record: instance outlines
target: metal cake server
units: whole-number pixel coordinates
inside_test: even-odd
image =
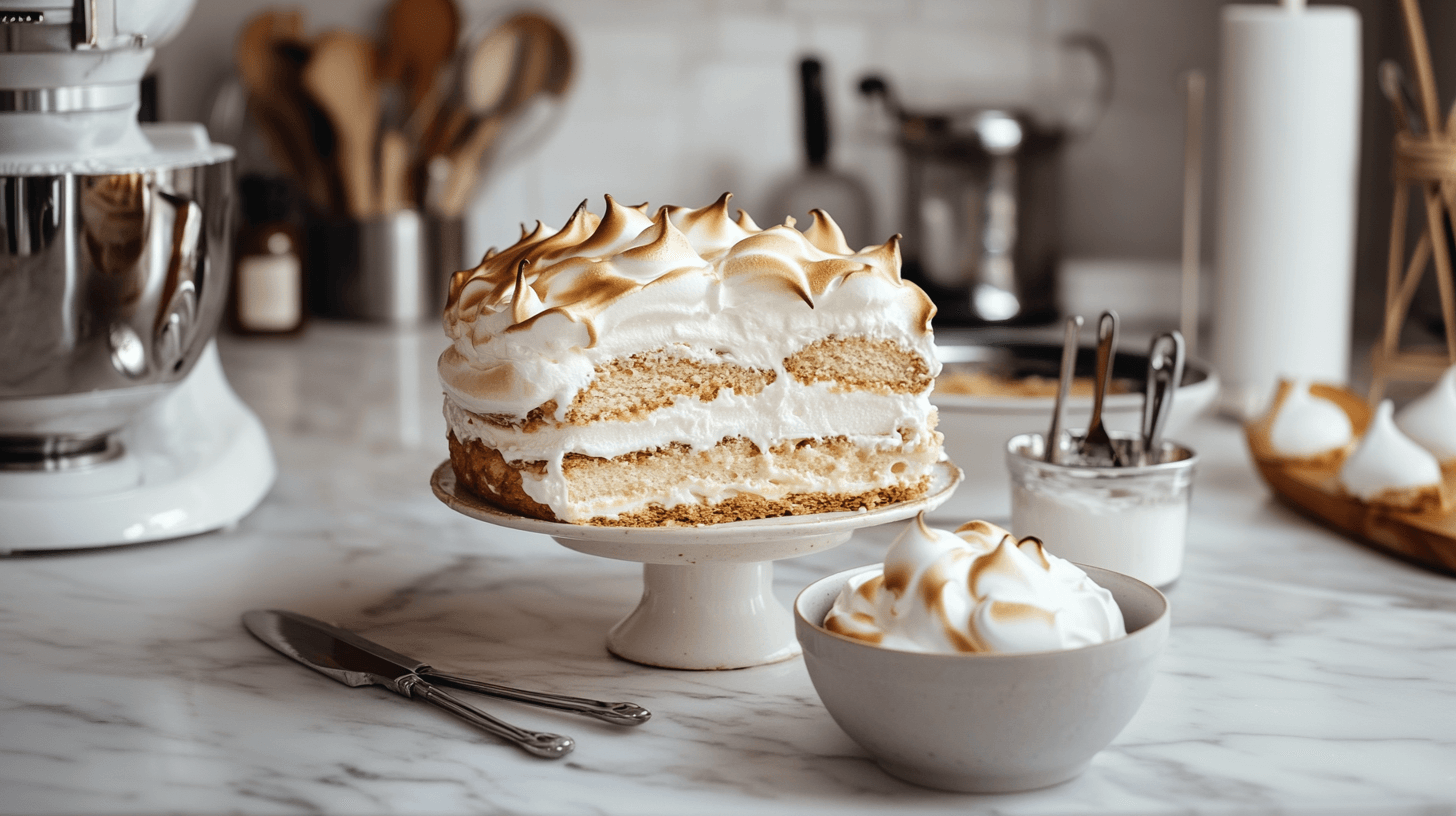
[[[573,751],[574,741],[566,736],[525,730],[505,722],[466,703],[438,688],[438,684],[587,716],[618,725],[639,725],[650,719],[651,713],[639,705],[625,702],[610,703],[541,692],[523,690],[437,672],[424,663],[390,650],[357,634],[297,613],[279,610],[255,610],[243,614],[243,625],[258,639],[283,654],[348,686],[380,685],[403,696],[428,702],[539,757],[559,758]]]

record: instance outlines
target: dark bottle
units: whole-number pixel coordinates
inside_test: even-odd
[[[299,332],[305,324],[305,273],[297,230],[291,222],[292,190],[284,180],[250,174],[240,179],[239,188],[244,224],[237,237],[230,314],[232,328],[239,333],[281,335]]]

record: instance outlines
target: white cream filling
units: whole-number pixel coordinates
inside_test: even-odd
[[[447,397],[443,408],[448,425],[460,441],[477,440],[501,453],[507,461],[546,462],[545,474],[521,471],[522,489],[532,499],[551,508],[562,520],[575,521],[642,509],[643,499],[580,501],[572,499],[562,466],[566,452],[606,458],[682,443],[697,451],[708,450],[725,438],[744,437],[764,451],[785,440],[842,436],[861,449],[880,451],[937,444],[933,427],[934,408],[924,395],[833,391],[826,382],[804,386],[783,373],[756,396],[741,396],[726,390],[710,403],[686,396],[638,421],[606,421],[585,425],[543,426],[531,432],[497,426],[474,417]],[[766,479],[731,487],[692,480],[680,483],[667,495],[653,497],[652,502],[668,507],[678,504],[715,503],[747,492],[772,501],[797,492],[860,493],[883,486],[883,482],[864,481],[836,471],[811,480],[800,472],[770,473]],[[929,465],[912,464],[897,478],[911,484],[929,473]],[[899,432],[903,428],[912,434],[907,442]]]
[[[712,505],[742,495],[752,495],[774,502],[794,493],[858,494],[884,487],[883,483],[832,475],[822,478],[807,477],[801,472],[771,472],[768,478],[745,481],[731,486],[697,479],[683,480],[668,491],[645,500],[639,496],[601,497],[588,501],[570,499],[568,487],[558,468],[549,467],[545,477],[522,471],[522,488],[533,500],[551,507],[556,515],[564,521],[579,523],[600,516],[610,517],[642,510],[652,504],[667,508],[682,505]],[[898,478],[913,483],[930,473],[930,465],[908,464]]]
[[[744,396],[725,389],[711,403],[682,395],[671,404],[635,421],[606,421],[582,425],[542,426],[531,432],[495,425],[472,416],[447,395],[444,411],[449,427],[461,441],[478,440],[501,453],[507,461],[549,461],[569,452],[605,458],[682,443],[697,451],[711,448],[725,438],[743,437],[765,450],[782,440],[834,436],[899,438],[895,432],[902,427],[917,432],[929,427],[935,410],[923,394],[877,394],[863,391],[833,392],[826,382],[803,386],[782,373],[758,395]]]

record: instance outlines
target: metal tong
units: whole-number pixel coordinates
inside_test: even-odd
[[[1138,451],[1137,464],[1141,466],[1162,463],[1161,436],[1171,410],[1174,394],[1182,378],[1186,354],[1184,336],[1177,330],[1155,336],[1149,347],[1145,394],[1141,423],[1141,444]]]

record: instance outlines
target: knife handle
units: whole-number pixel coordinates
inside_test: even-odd
[[[640,705],[628,702],[606,702],[549,693],[514,688],[452,675],[435,672],[431,670],[420,673],[434,682],[460,689],[567,712],[580,714],[618,725],[631,726],[641,725],[650,719],[652,713]]]
[[[491,734],[513,743],[529,753],[541,757],[554,759],[563,757],[574,749],[574,742],[571,738],[549,733],[529,731],[507,723],[452,696],[415,675],[411,675],[399,681],[399,685],[409,696],[418,698],[448,712],[465,721]]]

